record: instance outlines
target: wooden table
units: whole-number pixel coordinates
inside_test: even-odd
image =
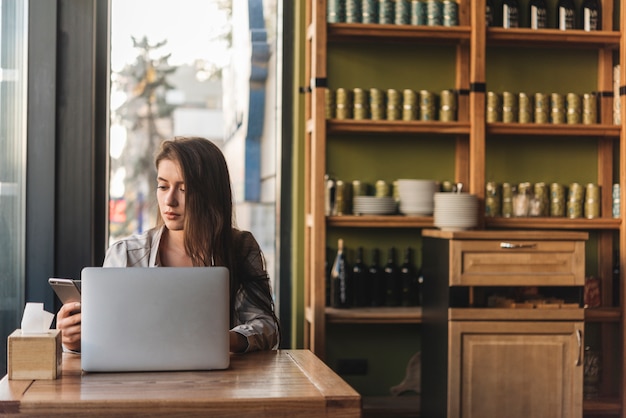
[[[279,350],[232,355],[230,369],[215,371],[116,373],[82,373],[80,365],[80,355],[64,353],[62,375],[58,380],[8,380],[7,375],[0,381],[0,415],[63,417],[86,416],[161,416],[278,417],[361,417],[361,396],[311,352],[307,350]]]

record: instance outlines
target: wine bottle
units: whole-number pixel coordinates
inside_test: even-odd
[[[620,297],[621,290],[620,269],[620,263],[619,252],[616,251],[614,255],[614,262],[612,272],[612,305],[615,307],[619,307],[621,302]]]
[[[372,252],[372,263],[368,270],[370,289],[370,302],[371,306],[379,306],[383,305],[384,301],[384,289],[384,283],[382,275],[382,271],[379,264],[379,248],[374,248]]]
[[[352,274],[351,281],[353,292],[353,306],[369,306],[369,284],[367,268],[363,261],[363,247],[358,247],[354,264],[352,268]]]
[[[349,306],[348,299],[348,278],[347,265],[345,256],[343,239],[338,239],[338,248],[331,272],[331,306],[335,308],[346,308]]]
[[[547,28],[547,5],[546,0],[530,0],[529,6],[530,26],[531,29],[543,29]]]
[[[486,0],[486,26],[489,27],[493,27],[495,24],[495,10],[493,0]]]
[[[599,0],[584,0],[582,4],[581,11],[582,22],[581,23],[581,28],[586,31],[594,31],[601,30],[601,8]]]
[[[412,250],[409,246],[405,251],[403,263],[400,268],[400,280],[402,287],[401,306],[417,306],[417,299],[416,292],[418,291],[418,287],[416,270],[412,262]]]
[[[395,247],[389,248],[387,262],[384,268],[384,279],[386,292],[385,293],[385,306],[399,306],[401,301],[401,288],[399,280],[398,267],[395,260]]]
[[[561,30],[569,30],[575,28],[575,8],[573,0],[559,0],[557,6],[557,28]]]
[[[518,0],[502,0],[502,28],[515,28],[519,27],[519,5]]]

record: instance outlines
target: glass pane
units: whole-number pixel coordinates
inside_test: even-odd
[[[28,2],[20,0],[0,0],[0,342],[0,359],[0,376],[6,375],[6,344],[7,336],[19,327],[24,301],[24,290],[25,276],[24,272],[25,224],[25,188],[27,77],[27,16]]]
[[[167,0],[111,0],[111,100],[109,220],[109,245],[123,237],[149,229],[155,225],[157,213],[155,194],[156,176],[153,160],[155,151],[162,140],[176,136],[200,136],[212,140],[222,149],[228,161],[236,202],[237,227],[253,232],[268,260],[268,271],[276,286],[277,271],[275,259],[277,174],[276,151],[278,147],[277,89],[280,85],[277,54],[278,24],[277,1],[186,0],[173,3]]]

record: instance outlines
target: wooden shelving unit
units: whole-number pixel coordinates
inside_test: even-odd
[[[355,309],[339,310],[325,307],[325,262],[328,228],[385,229],[420,229],[433,227],[432,216],[324,216],[324,176],[327,171],[327,140],[332,137],[378,136],[383,135],[418,141],[450,136],[454,142],[454,181],[463,182],[480,200],[482,214],[484,210],[487,138],[496,137],[500,141],[527,136],[549,137],[551,141],[567,143],[572,138],[597,139],[597,182],[602,189],[601,217],[597,219],[535,218],[481,218],[479,227],[489,229],[542,230],[575,230],[592,232],[597,238],[598,262],[597,276],[602,278],[602,308],[585,309],[585,322],[601,327],[605,351],[618,349],[617,361],[604,364],[605,369],[618,370],[619,386],[616,390],[608,380],[601,383],[602,390],[618,394],[584,401],[584,415],[626,416],[623,400],[626,396],[623,367],[626,362],[623,302],[621,307],[612,307],[611,283],[614,247],[619,248],[621,271],[621,300],[626,301],[626,223],[612,217],[611,184],[622,184],[621,214],[626,213],[626,204],[623,191],[626,186],[626,131],[612,122],[613,58],[618,55],[622,70],[620,82],[623,97],[626,83],[626,8],[621,0],[602,0],[602,28],[613,28],[613,14],[619,13],[619,28],[594,32],[575,31],[486,28],[484,20],[485,0],[459,1],[459,26],[453,27],[334,23],[326,23],[326,1],[308,0],[306,12],[306,54],[305,79],[311,81],[305,109],[305,214],[305,345],[324,359],[326,346],[326,323],[380,324],[421,323],[421,308]],[[325,118],[325,90],[328,86],[327,49],[333,45],[364,44],[368,43],[449,45],[456,49],[456,75],[454,88],[458,90],[458,120],[454,122],[339,120]],[[599,123],[592,125],[568,125],[501,123],[486,123],[486,52],[502,46],[513,48],[544,48],[597,51],[597,90],[600,94]],[[626,105],[621,105],[622,121],[626,119]]]

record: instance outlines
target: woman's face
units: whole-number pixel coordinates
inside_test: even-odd
[[[179,164],[169,159],[160,160],[157,171],[157,197],[160,214],[167,228],[172,231],[183,230],[185,211],[185,186]]]

